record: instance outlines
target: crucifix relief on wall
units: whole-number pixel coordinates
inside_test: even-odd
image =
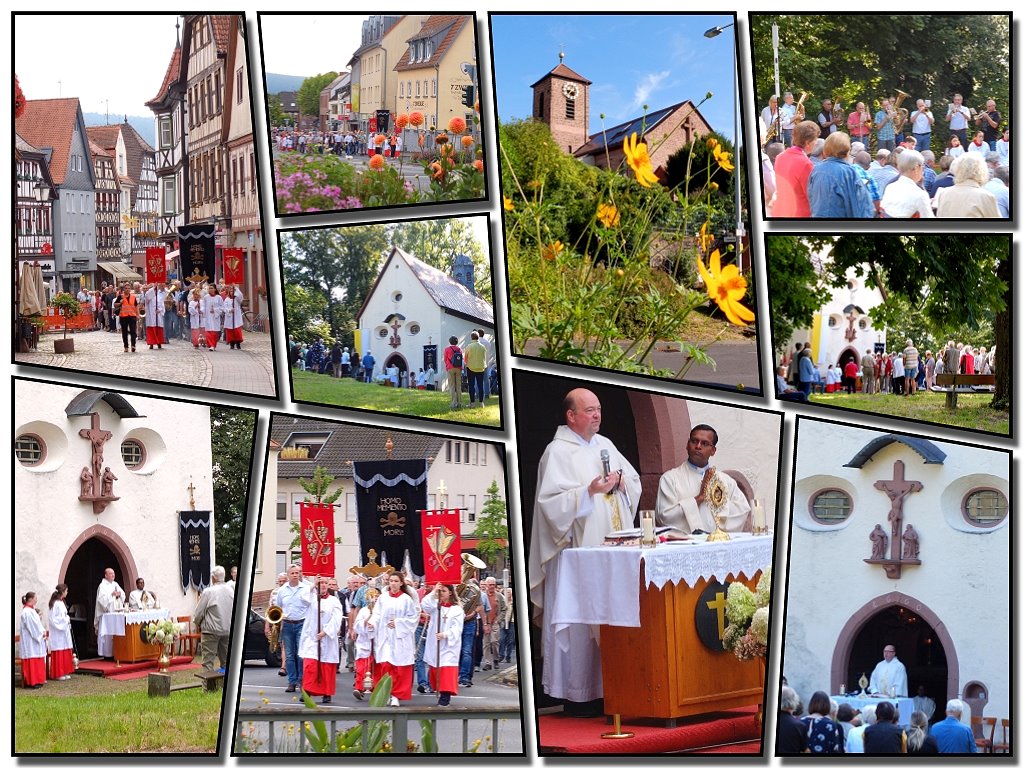
[[[91,416],[91,426],[87,429],[80,429],[79,433],[81,437],[90,441],[91,447],[90,465],[83,468],[80,474],[80,493],[79,500],[91,502],[95,514],[101,513],[110,502],[118,500],[113,491],[113,482],[117,479],[109,467],[103,468],[103,459],[104,444],[112,438],[112,432],[101,429],[99,414],[94,412]]]
[[[857,338],[857,331],[855,326],[858,318],[854,312],[850,312],[847,316],[848,323],[848,327],[845,333],[846,340],[851,342]]]
[[[399,319],[395,318],[392,322],[391,327],[393,331],[388,343],[394,348],[400,347],[401,341],[400,336],[398,332],[400,327]]]
[[[890,579],[899,579],[903,565],[920,565],[919,552],[919,540],[917,531],[909,523],[904,529],[904,502],[909,494],[921,491],[923,487],[922,482],[905,480],[905,463],[899,460],[894,463],[892,480],[877,480],[873,486],[887,495],[890,501],[890,507],[887,517],[890,529],[887,535],[880,524],[876,525],[869,537],[872,543],[871,557],[864,559],[867,563],[881,565]],[[886,557],[886,543],[890,549]]]

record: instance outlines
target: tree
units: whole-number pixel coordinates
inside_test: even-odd
[[[279,94],[269,94],[267,98],[267,105],[268,117],[271,127],[280,127],[285,124],[286,118],[281,100]]]
[[[343,488],[339,487],[333,493],[329,490],[335,479],[322,465],[316,465],[312,478],[298,478],[299,484],[308,495],[304,498],[304,502],[326,505],[334,505],[343,492]],[[288,549],[292,550],[301,548],[301,529],[299,521],[294,520],[290,523],[289,530],[294,535]],[[335,537],[334,544],[342,544],[341,537]]]
[[[471,223],[458,219],[437,219],[395,223],[387,229],[391,245],[396,246],[449,275],[456,255],[463,254],[470,256],[474,264],[476,278],[475,289],[478,294],[488,300],[491,292],[490,265],[487,255],[475,236]]]
[[[479,540],[477,550],[483,558],[492,568],[496,567],[499,555],[508,554],[508,531],[505,501],[498,496],[499,488],[495,479],[486,490],[487,495],[478,518],[474,534]]]
[[[810,327],[814,314],[828,301],[829,291],[816,271],[805,244],[795,236],[772,236],[766,238],[766,258],[769,293],[771,297],[771,323],[772,343],[777,351],[785,349],[796,328]]]
[[[338,77],[337,72],[329,72],[305,78],[297,93],[296,102],[302,115],[313,116],[318,116],[320,109],[320,93]]]
[[[309,290],[303,286],[292,283],[286,283],[284,287],[284,294],[287,323],[290,338],[297,341],[311,342],[310,334],[323,335],[318,332],[321,325],[325,324],[327,301],[323,294]]]
[[[217,563],[222,565],[227,569],[240,563],[244,536],[256,414],[251,411],[214,406],[210,408],[210,423],[212,450],[212,465],[216,534],[215,555]]]
[[[354,316],[360,307],[375,279],[388,242],[383,228],[379,226],[357,226],[287,232],[281,234],[281,248],[285,285],[293,284],[323,298],[326,306],[325,318],[328,322],[334,336],[351,346],[353,341]]]

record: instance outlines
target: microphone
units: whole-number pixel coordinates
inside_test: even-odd
[[[602,477],[606,481],[610,473],[610,460],[609,451],[603,448],[600,452],[600,456],[602,464]]]

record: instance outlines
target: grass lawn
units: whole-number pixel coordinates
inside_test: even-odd
[[[484,408],[469,408],[469,396],[464,390],[462,399],[463,408],[455,410],[449,408],[450,398],[448,392],[434,392],[411,389],[395,389],[374,384],[363,384],[347,378],[335,379],[329,376],[291,369],[295,400],[328,405],[334,405],[390,413],[409,415],[456,422],[498,427],[500,423],[500,411],[499,398],[495,396],[489,398]]]
[[[64,682],[49,681],[41,690],[16,689],[14,711],[14,751],[20,753],[74,753],[107,752],[113,753],[180,752],[212,753],[216,751],[222,700],[222,694],[206,694],[199,688],[172,692],[170,698],[148,698],[148,679],[117,681],[83,675],[74,675],[72,680]],[[197,682],[193,670],[172,673],[172,685]]]
[[[810,402],[854,410],[925,421],[953,427],[966,428],[1001,434],[1009,434],[1009,416],[1007,412],[994,410],[988,407],[993,397],[987,394],[959,394],[957,409],[952,411],[945,409],[945,393],[918,393],[912,396],[848,394],[837,392],[823,395],[811,395]]]

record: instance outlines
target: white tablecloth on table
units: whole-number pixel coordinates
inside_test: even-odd
[[[910,718],[915,706],[913,698],[899,697],[895,698],[870,696],[863,697],[850,695],[845,696],[833,694],[832,698],[839,704],[847,703],[856,710],[862,710],[867,706],[872,705],[876,706],[883,701],[889,701],[899,711],[899,725],[904,726],[910,726]]]
[[[103,657],[109,657],[113,655],[113,636],[124,636],[128,625],[138,625],[144,623],[166,619],[170,617],[170,612],[166,609],[155,609],[153,610],[126,612],[110,612],[101,616],[98,629],[98,654]]]
[[[729,542],[682,544],[663,544],[651,549],[628,546],[565,549],[559,556],[555,599],[551,606],[550,620],[556,625],[580,624],[640,627],[640,562],[644,562],[646,584],[660,589],[669,583],[693,586],[702,578],[723,581],[741,574],[750,578],[771,565],[774,537],[735,533]]]

